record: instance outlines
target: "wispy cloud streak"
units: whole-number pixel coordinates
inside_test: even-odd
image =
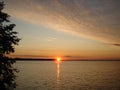
[[[120,0],[18,0],[6,0],[7,6],[8,4],[7,10],[10,14],[16,18],[17,18],[36,24],[40,24],[53,29],[67,32],[72,33],[74,33],[83,37],[98,40],[107,43],[119,45],[120,43],[120,10],[119,12],[120,4]]]

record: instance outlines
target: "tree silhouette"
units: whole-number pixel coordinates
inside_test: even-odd
[[[4,2],[0,2],[0,90],[12,90],[16,87],[15,78],[15,72],[18,71],[14,68],[13,68],[12,64],[16,63],[15,62],[15,60],[13,60],[7,57],[7,54],[13,53],[14,51],[14,45],[18,45],[18,42],[21,40],[16,36],[17,32],[13,31],[13,29],[15,26],[15,24],[11,24],[9,18],[10,16],[6,13],[2,12],[2,9],[3,11],[5,5]]]

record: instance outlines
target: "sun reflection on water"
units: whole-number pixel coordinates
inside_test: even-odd
[[[57,73],[56,76],[57,74],[56,79],[57,88],[59,88],[60,84],[60,70],[61,58],[57,58],[55,62],[56,62],[57,68]]]
[[[58,62],[57,65],[57,83],[59,86],[60,78],[60,62]]]

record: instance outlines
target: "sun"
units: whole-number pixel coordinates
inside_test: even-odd
[[[59,57],[56,58],[57,61],[61,61],[61,58]]]

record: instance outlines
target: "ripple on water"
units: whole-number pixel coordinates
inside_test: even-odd
[[[56,63],[47,61],[45,62],[29,62],[29,64],[26,60],[26,62],[19,62],[16,64],[17,68],[21,71],[18,74],[17,80],[18,86],[16,90],[120,90],[120,63],[119,61],[109,62],[111,61],[107,62],[100,61],[98,62],[82,61],[76,62],[78,61],[64,62],[60,63],[59,72],[58,74],[58,69]]]

